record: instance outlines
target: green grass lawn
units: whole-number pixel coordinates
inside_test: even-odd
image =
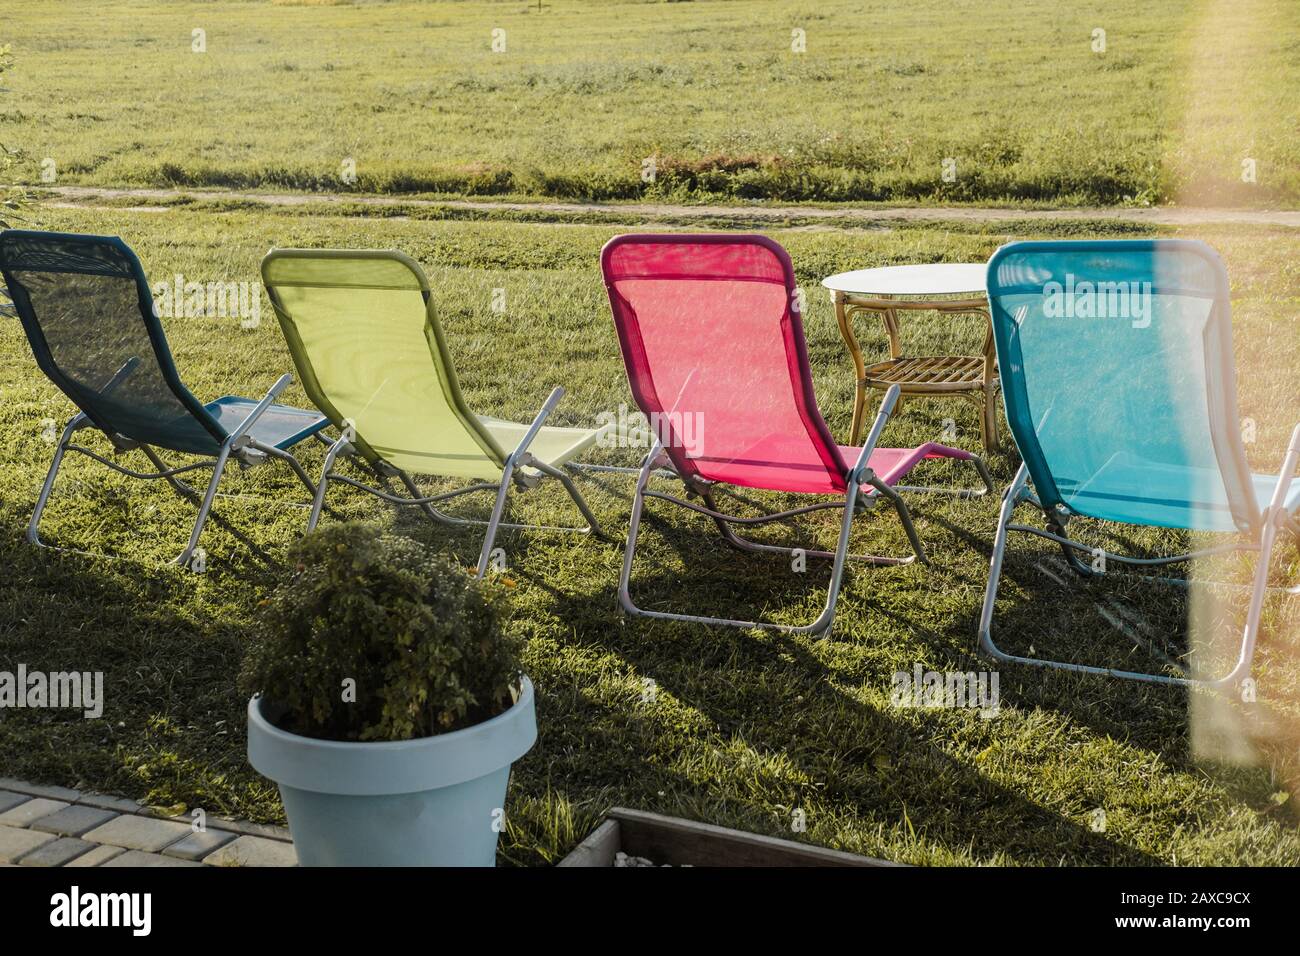
[[[1300,196],[1300,39],[1300,0],[1100,0],[1081,6],[1046,0],[819,0],[708,0],[676,4],[579,0],[483,2],[306,3],[6,0],[0,43],[11,44],[17,62],[0,103],[0,142],[26,150],[23,179],[37,184],[46,159],[60,183],[229,186],[605,198],[657,197],[748,200],[1107,203],[1295,203]],[[1245,159],[1256,160],[1256,183],[1240,180]],[[643,162],[656,157],[655,182],[642,181]],[[348,159],[355,161],[355,186],[340,182]],[[205,53],[192,52],[194,30],[204,30]],[[493,53],[493,30],[504,30],[504,51]],[[794,30],[802,30],[806,52],[793,52]],[[1105,30],[1105,52],[1094,52],[1095,30]],[[953,182],[943,180],[945,158],[954,160]]]
[[[1201,759],[1190,713],[1203,695],[1095,678],[1003,668],[1000,715],[895,708],[889,698],[895,671],[987,669],[972,648],[998,502],[911,496],[932,565],[850,571],[832,636],[824,640],[621,618],[615,599],[619,546],[544,533],[505,536],[515,626],[527,637],[526,669],[538,687],[539,743],[515,768],[502,860],[537,865],[564,854],[609,805],[622,804],[788,837],[795,808],[807,815],[802,840],[911,863],[1297,864],[1300,838],[1291,804],[1279,802],[1298,772],[1293,744],[1260,743],[1255,766],[1237,768]],[[3,321],[0,340],[0,660],[43,670],[104,670],[107,700],[102,721],[55,711],[6,711],[0,719],[0,774],[123,793],[158,805],[280,821],[276,790],[245,763],[244,705],[234,686],[247,624],[306,518],[289,472],[269,467],[236,475],[206,537],[207,573],[166,568],[192,522],[193,506],[159,489],[120,479],[85,459],[71,460],[48,513],[47,541],[112,550],[122,561],[40,553],[19,541],[52,449],[42,432],[73,408],[37,372],[17,323]],[[350,218],[317,206],[275,211],[247,209],[33,210],[42,227],[122,235],[139,253],[152,280],[257,281],[260,256],[272,245],[398,247],[428,270],[468,401],[482,411],[528,420],[555,383],[569,390],[554,420],[577,425],[631,403],[599,275],[597,250],[613,234],[638,224]],[[1255,469],[1275,469],[1298,407],[1294,370],[1300,363],[1300,234],[1228,227],[1197,232],[1222,252],[1232,275],[1242,414],[1256,421]],[[1182,592],[1119,580],[1065,588],[1052,581],[1060,562],[1045,541],[1016,540],[999,606],[1002,638],[1011,649],[1137,667],[1155,666],[1106,620],[1117,609],[1182,648],[1189,614]],[[801,622],[815,616],[828,574],[816,562],[801,576],[780,558],[739,555],[719,545],[705,521],[651,506],[633,585],[641,605]],[[789,249],[809,298],[806,323],[818,397],[834,434],[847,433],[853,377],[819,278],[852,266],[931,261],[981,261],[1011,235],[997,226],[772,230]],[[261,327],[242,330],[237,319],[165,319],[182,375],[199,396],[260,395],[291,363],[265,300]],[[1276,727],[1296,725],[1296,615],[1273,601],[1257,666],[1260,699]],[[954,402],[915,402],[884,432],[887,445],[939,439],[946,417],[956,420],[956,445],[978,446],[974,409]],[[471,562],[479,539],[428,524],[343,489],[332,497],[343,516],[374,518]],[[605,525],[620,537],[626,528],[632,478],[590,474],[579,483]],[[917,349],[976,348],[978,326],[921,318],[912,330]],[[1079,526],[1098,542],[1150,554],[1187,545],[1179,534]],[[896,518],[884,508],[859,521],[853,548],[901,553],[906,543]],[[551,488],[519,499],[515,514],[556,523],[570,517],[563,493]],[[833,515],[770,531],[772,541],[830,540]],[[1108,235],[1117,228],[1074,223],[1042,234]],[[966,481],[970,475],[938,463],[927,474],[936,483]],[[1300,556],[1288,540],[1277,571],[1297,579]],[[989,460],[1000,485],[1013,475],[1013,454]],[[634,465],[636,449],[601,451],[595,460]],[[864,348],[883,354],[883,331],[863,325]],[[775,507],[781,496],[746,492],[744,499]],[[493,311],[493,289],[505,289],[506,312]],[[1092,829],[1096,809],[1106,812],[1105,832]],[[321,450],[306,450],[308,467],[320,468]]]

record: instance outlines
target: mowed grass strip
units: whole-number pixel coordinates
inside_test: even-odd
[[[796,838],[911,863],[1297,863],[1300,857],[1295,816],[1279,795],[1298,770],[1286,729],[1295,727],[1297,627],[1289,604],[1271,601],[1257,676],[1276,733],[1256,744],[1256,765],[1237,768],[1198,759],[1187,692],[1010,667],[1000,672],[1001,713],[896,708],[889,697],[895,671],[987,669],[972,651],[998,501],[910,497],[932,565],[850,570],[833,634],[825,641],[622,618],[615,599],[620,547],[546,532],[504,536],[515,622],[528,639],[526,667],[539,689],[539,744],[516,766],[502,860],[529,865],[557,860],[610,804],[630,805],[788,837],[798,809],[808,825]],[[163,489],[121,479],[85,459],[71,459],[47,516],[50,542],[109,550],[120,560],[51,555],[20,541],[52,448],[44,435],[74,410],[37,371],[17,323],[0,323],[0,661],[39,670],[104,670],[107,698],[102,721],[62,711],[6,711],[0,721],[0,764],[7,774],[272,822],[283,818],[274,788],[245,763],[244,704],[234,685],[247,625],[305,520],[302,490],[282,468],[235,472],[205,539],[209,570],[201,575],[165,567],[193,521],[193,507]],[[598,269],[597,253],[615,226],[388,220],[259,212],[34,210],[42,227],[122,235],[140,254],[152,281],[257,282],[259,257],[272,245],[402,248],[428,270],[468,400],[475,409],[527,421],[556,383],[568,390],[554,421],[578,425],[631,406]],[[1000,636],[1011,649],[1130,667],[1160,666],[1110,622],[1121,614],[1161,651],[1185,650],[1188,607],[1182,591],[1118,580],[1062,588],[1060,557],[1045,541],[1015,539],[999,606]],[[1300,236],[1236,227],[1202,235],[1223,253],[1233,279],[1242,413],[1254,421],[1253,465],[1276,469],[1298,405],[1293,371],[1300,339],[1292,320],[1300,294]],[[642,605],[801,623],[817,613],[828,572],[816,561],[801,575],[778,557],[740,555],[721,546],[706,521],[651,505],[633,586]],[[957,232],[921,227],[846,233],[778,230],[809,293],[806,323],[818,397],[834,434],[847,433],[853,378],[820,277],[851,267],[927,261],[981,261],[1010,236],[988,229]],[[241,329],[238,318],[166,318],[165,325],[183,377],[200,396],[260,395],[291,363],[265,299],[259,328]],[[342,488],[330,498],[341,515],[377,520],[470,562],[479,547],[474,532],[450,532]],[[960,445],[978,447],[974,408],[955,402],[912,402],[884,434],[888,445],[939,439],[951,419]],[[917,352],[976,349],[983,333],[974,323],[922,317],[907,328]],[[604,525],[621,538],[626,528],[632,478],[591,474],[580,483]],[[1152,555],[1188,546],[1186,535],[1080,524],[1076,531],[1106,545]],[[853,549],[902,554],[907,545],[896,518],[884,507],[859,520]],[[520,498],[514,514],[557,524],[571,517],[566,497],[551,488]],[[769,531],[766,539],[790,544],[833,539],[835,518],[822,515]],[[1194,644],[1231,630],[1235,597],[1204,615]],[[969,482],[969,472],[933,463],[917,473],[933,483]],[[865,321],[860,330],[867,354],[885,354],[884,332]],[[743,491],[736,508],[777,507],[783,496]],[[639,449],[601,449],[592,460],[635,465]],[[989,459],[999,484],[1009,481],[1017,462],[1010,451]],[[1300,558],[1288,540],[1277,567],[1296,580]],[[318,470],[322,452],[309,447],[303,458]],[[306,402],[296,384],[285,399]]]

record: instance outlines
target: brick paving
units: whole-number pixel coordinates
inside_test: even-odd
[[[79,836],[107,822],[117,815],[110,811],[73,804],[39,819],[30,825],[32,829],[53,833],[60,836],[69,837]]]
[[[89,867],[248,866],[297,866],[289,831],[283,828],[208,816],[204,831],[194,831],[190,817],[166,817],[124,798],[36,784],[0,776],[0,865]]]
[[[85,834],[86,839],[94,843],[114,845],[130,850],[149,852],[158,852],[176,842],[193,831],[185,824],[147,816],[123,814],[114,816],[111,820]]]
[[[204,858],[204,862],[219,866],[242,866],[259,867],[292,866],[296,865],[296,857],[291,844],[255,836],[243,835]]]

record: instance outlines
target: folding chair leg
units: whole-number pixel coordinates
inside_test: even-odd
[[[873,476],[868,481],[876,489],[878,493],[889,499],[898,515],[918,561],[924,565],[929,562],[906,504],[898,493],[886,483]]]
[[[429,517],[442,524],[455,524],[456,522],[453,517],[440,511],[430,502],[420,502],[419,508]],[[404,471],[398,471],[399,479],[410,494],[413,499],[423,498],[423,494],[409,474]]]
[[[410,494],[410,499],[403,499],[387,492],[341,476],[334,479],[366,491],[394,504],[418,506],[427,516],[441,524],[454,526],[485,525],[486,529],[475,573],[482,577],[490,560],[497,533],[503,528],[515,530],[551,530],[591,532],[603,537],[593,513],[568,475],[534,460],[526,459],[524,464],[560,481],[588,522],[588,527],[576,528],[509,523],[502,520],[515,469],[514,461],[507,461],[501,482],[495,483],[483,482],[435,496],[425,496],[408,473],[403,471],[377,472],[381,479],[396,475]],[[487,521],[446,514],[434,506],[434,502],[486,490],[496,491],[493,509]],[[327,455],[320,479],[315,485],[313,502],[307,530],[314,531],[324,507],[325,495],[332,477],[337,456],[347,450],[347,441],[341,439],[332,445]]]
[[[1026,657],[1007,653],[997,646],[992,637],[992,620],[1013,511],[1027,485],[1028,469],[1023,463],[1003,499],[992,551],[989,576],[979,622],[979,646],[982,651],[1001,663],[1010,663],[1158,683],[1186,686],[1200,682],[1185,678],[1146,674],[1081,664]]]
[[[721,625],[745,628],[756,628],[817,636],[823,634],[831,625],[841,587],[858,490],[856,482],[850,482],[846,495],[841,528],[835,552],[825,607],[816,619],[808,625],[788,625],[645,610],[635,604],[630,595],[630,581],[648,481],[658,462],[659,450],[657,445],[646,459],[637,480],[619,585],[619,599],[622,609],[630,615],[692,623]],[[750,542],[760,548],[768,547]]]
[[[332,444],[327,452],[320,479],[316,484],[311,511],[309,517],[307,528],[309,533],[315,529],[319,521],[324,505],[326,492],[335,461],[338,455],[349,448],[350,444],[346,438],[341,437]]]
[[[972,455],[969,462],[978,474],[983,487],[958,488],[928,485],[914,485],[899,483],[891,486],[896,492],[942,495],[964,499],[981,498],[996,492],[996,487],[986,464],[980,455]]]
[[[985,489],[978,494],[991,494],[995,492],[996,488],[991,475],[985,462],[981,456],[973,455],[971,461],[985,485]]]
[[[528,465],[558,480],[574,502],[588,524],[584,527],[568,527],[502,522],[497,524],[497,529],[524,530],[565,531],[591,534],[605,540],[613,540],[601,530],[593,513],[568,474],[534,460]],[[442,524],[455,526],[486,525],[485,520],[451,515],[436,508],[432,502],[426,498],[410,476],[405,471],[398,471],[398,475],[414,501],[404,503],[415,503],[430,518]],[[499,490],[499,484],[484,482],[438,496],[439,501],[478,491]]]
[[[87,424],[85,416],[79,414],[70,421],[56,447],[55,454],[40,493],[26,532],[26,540],[35,546],[49,548],[39,537],[39,524],[52,492],[56,478],[75,431]],[[211,509],[217,486],[230,450],[224,446],[219,455],[205,496],[200,507],[199,515],[186,548],[172,563],[186,566],[197,546],[200,536]],[[160,472],[166,472],[170,469],[150,447],[141,444],[141,449]],[[163,475],[176,490],[183,494],[196,494],[190,486],[171,475]]]
[[[84,426],[87,420],[84,415],[80,414],[71,419],[65,428],[56,447],[53,459],[44,482],[26,532],[26,540],[37,547],[48,547],[39,539],[39,523],[51,494],[66,451],[73,435],[78,429]]]
[[[763,543],[741,536],[731,527],[731,523],[723,518],[711,491],[705,491],[701,495],[710,509],[720,514],[710,516],[726,542],[736,549],[753,553],[769,553],[792,555],[797,551],[808,557],[834,559],[834,552],[800,548],[793,548]],[[927,559],[908,517],[904,524],[914,548],[913,555],[902,557],[861,554],[847,554],[846,560],[879,566],[900,566],[915,562],[928,563]],[[906,514],[905,505],[900,514]]]
[[[224,470],[239,443],[235,433],[223,443],[215,459],[172,468],[153,447],[143,443],[118,444],[118,448],[127,447],[140,450],[157,471],[153,473],[146,473],[118,464],[91,450],[72,443],[72,436],[78,430],[91,425],[85,414],[78,414],[67,425],[56,447],[54,456],[26,531],[26,540],[37,547],[49,547],[39,538],[39,523],[47,506],[64,457],[69,450],[77,451],[128,477],[150,480],[163,479],[179,494],[187,499],[199,501],[199,512],[186,547],[171,563],[183,566],[188,565],[197,547],[203,530],[211,511]],[[304,485],[315,495],[317,490],[293,455],[283,450],[252,440],[244,439],[248,446],[287,462]],[[179,479],[177,474],[212,466],[213,472],[205,493],[201,497],[194,487]],[[282,384],[278,384],[262,403],[267,407]],[[247,427],[260,413],[249,414],[239,431]],[[93,557],[98,556],[88,552],[77,552]]]
[[[1016,662],[1017,658],[1002,651],[994,642],[991,635],[992,617],[1002,570],[1008,534],[1008,529],[1015,506],[1028,481],[1028,468],[1022,464],[1011,484],[1004,493],[992,550],[990,570],[980,617],[978,633],[980,648],[996,660],[1003,662]],[[1023,663],[1039,663],[1026,659],[1019,659]]]
[[[476,570],[476,577],[483,577],[490,559],[497,530],[502,518],[513,473],[513,461],[508,459],[505,465],[492,512],[488,522]]]
[[[254,441],[249,444],[260,451],[276,458],[286,463],[314,499],[317,490],[316,485],[311,479],[295,456],[289,452],[261,442]]]
[[[381,462],[372,462],[371,466],[384,488],[376,488],[342,475],[334,476],[333,467],[338,455],[349,448],[349,442],[342,437],[330,446],[320,479],[316,486],[308,526],[309,532],[317,526],[324,504],[324,499],[331,479],[358,488],[396,505],[417,506],[432,520],[445,525],[487,525],[475,573],[481,577],[486,571],[498,531],[502,528],[525,530],[556,530],[600,533],[596,518],[568,474],[533,458],[528,452],[528,447],[542,429],[545,420],[565,393],[562,387],[553,390],[514,450],[502,463],[502,478],[497,482],[481,482],[446,493],[431,495],[423,494],[408,473]],[[509,523],[502,521],[508,494],[518,468],[533,469],[560,481],[588,523],[588,527],[574,528]],[[496,492],[493,508],[487,521],[450,515],[439,510],[435,504],[466,494],[489,490]],[[396,475],[411,496],[407,499],[391,493],[387,480]],[[538,479],[530,472],[524,472],[518,482],[524,488],[532,487]]]
[[[1293,520],[1284,507],[1292,479],[1300,462],[1300,424],[1293,430],[1270,504],[1264,512],[1260,543],[1259,563],[1257,567],[1240,656],[1237,665],[1224,681],[1235,681],[1249,675],[1257,638],[1263,603],[1267,593],[1270,560],[1278,532]]]
[[[1261,545],[1238,660],[1232,671],[1228,675],[1213,683],[1217,686],[1231,686],[1250,676],[1264,601],[1268,591],[1268,579],[1273,547],[1276,539],[1277,521],[1282,515],[1272,513],[1265,516],[1266,524],[1262,531]]]
[[[618,594],[621,607],[628,613],[637,615],[644,614],[631,599],[629,586],[640,522],[644,505],[644,492],[648,478],[654,467],[653,462],[655,456],[652,452],[646,459],[638,476],[635,488],[623,563],[621,571]]]
[[[188,565],[197,547],[212,506],[231,451],[229,445],[225,443],[220,450],[213,468],[213,473],[200,506],[197,518],[186,547],[171,563],[184,567]]]
[[[501,479],[493,509],[488,523],[476,573],[480,578],[485,574],[497,530],[502,518],[509,489],[516,465],[532,460],[527,451],[529,446],[541,429],[545,420],[553,410],[564,394],[564,388],[556,386],[552,391],[512,453],[505,458]]]

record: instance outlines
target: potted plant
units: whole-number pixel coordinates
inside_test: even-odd
[[[253,767],[278,784],[301,865],[493,865],[511,764],[530,749],[536,738],[533,686],[519,669],[520,641],[504,628],[501,601],[495,589],[414,542],[363,523],[336,524],[301,539],[289,553],[294,573],[264,601],[240,674],[240,688],[252,695],[248,708],[248,757]]]

